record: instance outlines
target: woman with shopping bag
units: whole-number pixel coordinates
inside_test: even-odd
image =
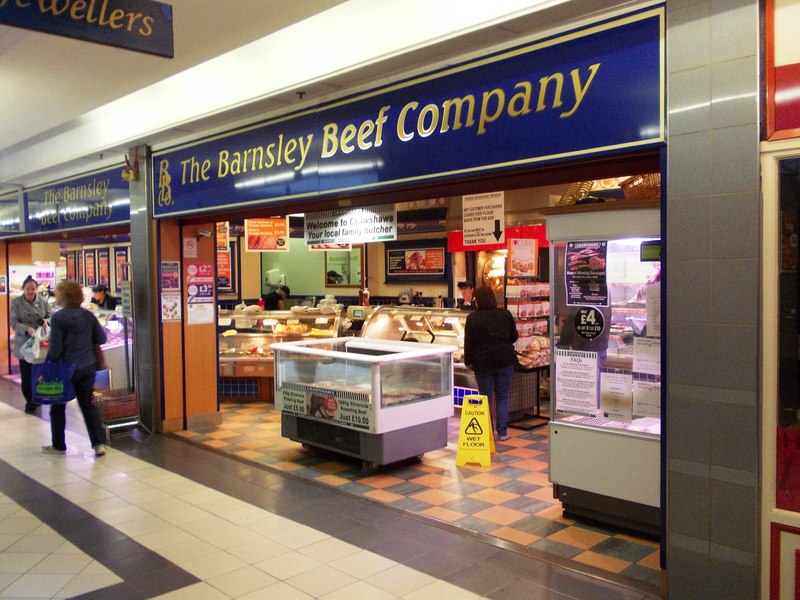
[[[71,382],[85,422],[90,441],[96,456],[104,456],[106,440],[98,413],[92,401],[96,372],[95,346],[106,342],[106,337],[94,314],[80,306],[83,300],[83,292],[77,281],[65,280],[58,283],[55,290],[56,302],[62,308],[53,314],[50,322],[51,326],[50,341],[46,364],[52,362],[61,361],[75,365],[75,370],[71,377]],[[66,420],[66,402],[50,404],[51,436],[51,444],[42,448],[43,452],[59,454],[66,452],[65,432]]]
[[[24,281],[22,287],[22,295],[13,299],[10,308],[10,325],[14,332],[13,345],[13,353],[19,362],[21,389],[26,402],[25,412],[32,415],[38,406],[32,402],[31,393],[31,363],[23,357],[21,350],[23,345],[35,336],[37,328],[41,326],[50,315],[50,311],[46,300],[37,293],[38,283],[29,275]]]

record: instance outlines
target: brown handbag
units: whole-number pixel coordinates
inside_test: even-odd
[[[94,351],[96,363],[96,370],[106,370],[108,367],[106,363],[105,357],[101,348],[101,345],[95,343],[94,347]]]

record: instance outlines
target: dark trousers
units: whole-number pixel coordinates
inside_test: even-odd
[[[19,361],[19,368],[21,384],[21,390],[26,402],[26,409],[31,408],[36,406],[32,403],[31,364],[20,358]]]
[[[102,444],[106,444],[105,432],[101,424],[98,412],[92,402],[92,396],[96,372],[95,365],[94,364],[76,370],[72,378],[72,382],[85,423],[92,447]],[[66,416],[66,404],[55,404],[50,406],[51,434],[52,446],[57,449],[66,450],[65,436]]]

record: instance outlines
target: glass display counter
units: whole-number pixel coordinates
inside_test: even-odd
[[[452,309],[405,306],[378,306],[368,317],[362,329],[362,338],[412,342],[424,344],[448,346],[454,348],[453,358],[454,378],[453,398],[455,406],[462,406],[463,396],[478,393],[478,386],[473,372],[465,367],[463,360],[464,330],[466,319],[472,312]],[[539,415],[539,377],[542,369],[549,368],[547,364],[522,369],[514,374],[509,397],[509,417],[511,423]],[[550,339],[539,335],[537,344],[549,351]]]
[[[553,338],[553,390],[554,413],[550,425],[550,480],[567,516],[603,522],[649,535],[658,535],[660,525],[661,378],[660,310],[659,211],[642,209],[593,214],[583,229],[573,220],[548,217],[548,234],[552,242],[553,304],[555,311]]]
[[[274,368],[273,355],[270,345],[277,342],[337,337],[340,333],[340,313],[302,307],[294,310],[276,311],[251,310],[239,311],[218,311],[220,397],[225,398],[249,398],[269,402],[273,400],[273,386]]]
[[[361,459],[366,469],[421,455],[425,452],[445,447],[447,443],[447,419],[452,415],[453,345],[423,345],[407,342],[393,342],[347,337],[333,339],[275,343],[271,345],[275,362],[275,405],[281,412],[282,435],[305,445],[334,451]]]
[[[98,310],[93,312],[106,335],[107,342],[101,346],[108,369],[108,388],[113,389],[132,388],[133,358],[134,354],[132,350],[133,323],[130,319],[114,311]],[[103,387],[103,373],[98,374],[98,386]]]

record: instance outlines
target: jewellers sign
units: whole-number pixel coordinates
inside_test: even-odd
[[[435,183],[471,175],[516,171],[546,164],[664,145],[665,109],[664,69],[665,17],[663,4],[591,25],[341,100],[153,154],[154,215],[159,217],[304,200]],[[340,241],[333,236],[315,242]]]
[[[0,0],[0,24],[33,30],[170,58],[174,57],[172,6],[151,0]]]

